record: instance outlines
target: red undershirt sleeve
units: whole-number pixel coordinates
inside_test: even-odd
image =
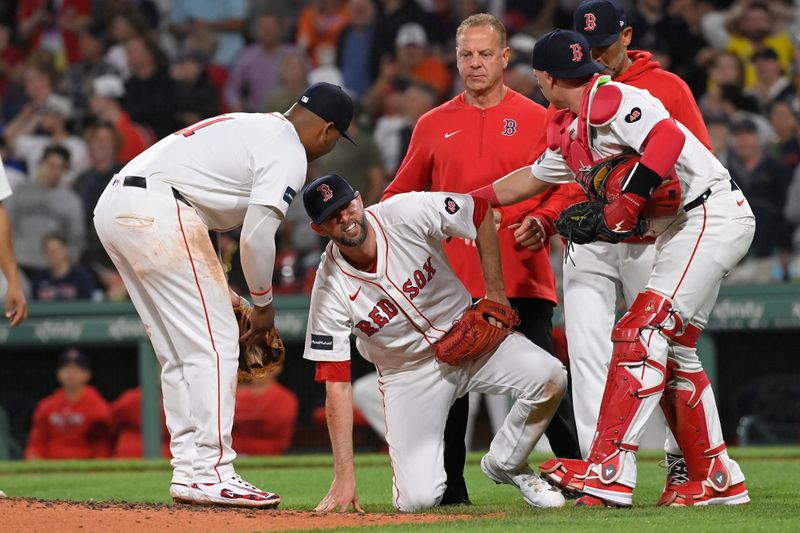
[[[664,119],[656,124],[645,139],[640,163],[655,172],[663,178],[674,168],[685,142],[686,136],[672,119]]]
[[[474,201],[473,222],[476,228],[480,226],[483,221],[490,206],[488,201],[482,198],[477,197],[473,197]]]
[[[319,383],[328,382],[351,382],[351,361],[318,361],[316,364],[315,381]]]

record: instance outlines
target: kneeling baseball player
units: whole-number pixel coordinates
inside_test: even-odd
[[[316,511],[347,510],[351,505],[360,512],[353,461],[352,430],[352,389],[350,381],[350,335],[355,333],[358,352],[377,366],[386,419],[386,435],[393,471],[393,503],[401,511],[410,512],[438,505],[445,489],[446,477],[443,460],[443,433],[448,411],[455,399],[471,391],[512,396],[516,401],[481,463],[483,471],[492,481],[517,486],[526,502],[535,507],[563,507],[564,496],[533,472],[526,461],[557,408],[566,388],[566,372],[561,363],[521,335],[510,331],[517,319],[505,296],[496,232],[488,201],[454,193],[406,193],[365,209],[359,194],[340,176],[328,175],[313,181],[304,191],[303,200],[315,231],[331,239],[322,258],[312,292],[304,358],[317,361],[316,380],[326,383],[326,411],[334,458],[335,478]],[[472,299],[449,265],[441,241],[452,237],[476,240],[487,289],[486,298],[471,306]]]

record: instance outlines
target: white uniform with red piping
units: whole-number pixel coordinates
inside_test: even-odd
[[[280,114],[232,113],[204,121],[167,137],[132,160],[110,182],[94,209],[96,232],[121,275],[153,345],[162,368],[162,390],[167,425],[170,432],[174,483],[219,483],[234,475],[231,438],[237,378],[239,330],[232,310],[226,278],[208,235],[208,230],[225,230],[241,225],[249,204],[268,205],[284,214],[306,178],[307,156],[293,126]],[[187,201],[176,199],[175,190]]]
[[[701,406],[696,412],[705,435],[703,442],[693,443],[687,434],[681,435],[672,428],[686,456],[687,463],[701,456],[707,459],[718,457],[728,470],[726,482],[732,484],[742,482],[744,477],[738,465],[727,456],[714,397],[692,344],[706,324],[717,297],[721,280],[746,253],[752,240],[755,222],[751,209],[723,166],[686,127],[677,123],[686,138],[675,167],[681,186],[684,206],[675,217],[656,227],[655,259],[646,287],[633,304],[631,310],[615,329],[611,336],[627,334],[631,328],[641,327],[640,340],[618,338],[617,342],[642,345],[647,352],[643,360],[623,349],[612,365],[618,364],[637,378],[635,384],[623,373],[625,384],[612,382],[613,372],[609,374],[597,431],[589,457],[590,462],[606,465],[612,448],[619,451],[608,479],[630,487],[636,484],[635,452],[646,421],[658,405],[666,386],[665,402],[668,421],[677,401],[679,411],[687,401],[674,398],[690,395],[690,409]],[[597,95],[603,90],[604,119],[593,121],[588,144],[595,160],[632,148],[641,153],[643,144],[654,127],[670,117],[662,103],[645,90],[613,82],[592,89]],[[532,174],[541,180],[563,184],[574,179],[573,173],[559,150],[548,149],[532,168]],[[615,413],[620,400],[614,391],[621,391],[629,386],[642,403],[627,411]],[[579,120],[575,119],[568,127],[569,136],[576,139]],[[620,420],[615,428],[610,420],[613,414]],[[651,311],[656,317],[645,318]]]
[[[450,266],[441,241],[448,238],[475,239],[474,202],[471,196],[452,193],[415,192],[398,195],[366,209],[365,217],[377,235],[377,262],[374,273],[360,271],[351,266],[333,243],[329,243],[318,270],[312,293],[304,357],[316,361],[335,362],[350,361],[350,335],[355,334],[358,351],[378,368],[387,429],[386,437],[394,473],[393,495],[396,508],[407,512],[436,505],[444,493],[446,478],[443,460],[443,432],[450,406],[456,398],[471,391],[512,396],[517,401],[491,444],[490,451],[500,467],[511,470],[525,463],[557,407],[566,385],[566,373],[561,363],[521,335],[511,333],[494,352],[461,366],[450,366],[435,359],[430,346],[443,336],[471,303],[471,297]]]

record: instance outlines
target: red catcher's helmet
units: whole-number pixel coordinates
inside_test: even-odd
[[[633,152],[623,152],[598,161],[590,167],[580,172],[576,179],[591,200],[603,199],[609,203],[614,201],[619,197],[624,183],[636,164],[641,158],[640,154]],[[682,205],[680,184],[677,174],[672,170],[659,186],[654,190],[640,216],[645,219],[674,217]]]

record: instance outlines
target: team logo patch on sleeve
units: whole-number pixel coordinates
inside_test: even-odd
[[[637,107],[634,107],[629,114],[624,117],[625,122],[630,123],[636,122],[641,118],[642,114],[641,109]]]
[[[333,337],[329,335],[320,335],[312,333],[311,338],[311,348],[317,350],[322,350],[333,351]]]
[[[452,215],[459,211],[460,207],[452,198],[446,196],[445,201],[445,209],[448,213]]]
[[[283,200],[288,204],[291,204],[296,194],[296,191],[290,187],[287,186],[283,196]]]

